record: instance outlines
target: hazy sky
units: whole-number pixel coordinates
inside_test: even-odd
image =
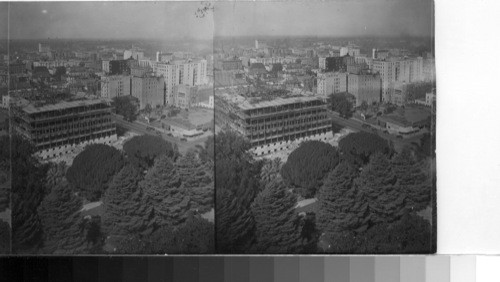
[[[285,35],[352,36],[389,36],[410,35],[415,36],[432,35],[434,26],[433,4],[432,0],[335,0],[322,2],[318,1],[266,2],[215,2],[215,34],[222,36],[247,35]]]
[[[213,35],[213,18],[211,12],[206,18],[197,18],[194,13],[201,6],[200,1],[194,2],[71,2],[60,3],[40,2],[26,3],[18,2],[9,4],[10,22],[9,21],[10,38],[17,39],[69,38],[127,39],[132,38],[167,39],[174,37],[187,37],[201,39],[211,39]],[[6,13],[0,12],[0,26],[7,22]],[[6,38],[5,30],[0,29],[0,38]],[[7,4],[3,3],[0,8],[4,9]]]

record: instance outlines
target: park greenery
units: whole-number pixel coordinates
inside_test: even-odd
[[[34,154],[33,145],[22,137],[13,134],[12,143],[13,168],[12,179],[12,236],[12,252],[22,254],[95,254],[104,253],[115,254],[136,253],[140,254],[153,253],[214,253],[214,224],[202,216],[213,209],[214,195],[213,158],[209,158],[210,145],[214,142],[208,142],[201,148],[180,154],[175,146],[162,139],[153,139],[149,136],[137,136],[125,142],[123,151],[104,144],[89,144],[75,158],[70,166],[63,163],[41,162]],[[10,234],[9,226],[0,223],[0,239]],[[0,251],[8,247],[1,242]],[[6,140],[1,139],[0,145],[5,146]],[[96,204],[94,208],[85,207]]]
[[[246,140],[227,128],[215,136],[216,186],[216,234],[218,251],[224,253],[427,253],[435,251],[435,190],[435,174],[431,168],[432,154],[425,154],[420,146],[431,143],[425,135],[418,145],[406,147],[399,152],[394,151],[390,143],[372,133],[351,133],[342,139],[337,147],[318,141],[305,141],[289,155],[284,163],[280,159],[255,161],[248,151],[249,145]],[[297,202],[305,198],[315,198],[316,202],[307,210],[298,207]]]

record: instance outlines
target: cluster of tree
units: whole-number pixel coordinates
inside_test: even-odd
[[[10,225],[6,222],[0,220],[0,255],[3,254],[10,254],[11,252],[11,234]]]
[[[81,193],[81,195],[90,201],[95,201],[99,199],[107,188],[110,181],[115,174],[119,172],[124,165],[125,162],[123,154],[118,150],[110,146],[102,144],[92,144],[85,147],[85,149],[74,158],[72,166],[68,170],[66,174],[67,179],[75,189]]]
[[[124,117],[125,120],[131,122],[135,121],[138,115],[138,108],[139,102],[137,98],[132,96],[121,96],[113,98],[113,104],[116,113]]]
[[[46,190],[44,181],[48,166],[43,164],[33,155],[35,151],[34,147],[29,141],[14,133],[11,137],[10,150],[12,171],[11,180],[11,194],[12,242],[12,249],[14,253],[34,253],[42,243],[42,227],[37,209],[46,194]]]
[[[10,148],[10,140],[9,136],[2,136],[0,139],[0,212],[2,212],[9,207],[10,203],[10,185],[11,177]]]
[[[65,163],[50,163],[43,166],[34,155],[34,147],[22,137],[15,136],[12,148],[15,169],[13,176],[13,223],[12,233],[14,253],[82,254],[107,252],[108,239],[125,238],[123,242],[152,242],[140,250],[134,250],[139,253],[152,252],[163,253],[166,247],[153,249],[154,243],[169,247],[168,252],[212,252],[214,243],[207,230],[214,227],[212,223],[200,216],[213,209],[213,161],[209,158],[201,159],[201,152],[191,151],[182,156],[169,144],[152,144],[149,136],[138,137],[129,149],[134,155],[123,154],[111,146],[99,144],[88,145],[74,160],[72,165],[68,168]],[[83,204],[87,200],[93,201],[102,200],[101,212],[87,214]],[[171,227],[175,238],[163,238],[160,230],[166,226]],[[120,252],[134,249],[119,245],[116,251]],[[167,142],[160,139],[158,143]],[[153,164],[148,163],[152,159]]]
[[[347,93],[336,93],[331,95],[330,96],[330,101],[331,109],[334,111],[339,113],[340,117],[348,119],[348,118],[352,117],[353,111],[352,95]]]
[[[175,160],[165,154],[156,157],[154,164],[144,176],[132,165],[126,165],[114,178],[103,199],[104,209],[102,220],[103,233],[109,236],[142,243],[133,244],[135,249],[131,250],[119,243],[116,252],[159,253],[197,252],[212,251],[214,246],[208,246],[206,229],[214,225],[199,216],[213,208],[213,179],[205,165],[193,150]],[[189,218],[190,214],[197,219]],[[201,225],[199,227],[193,226],[197,224]]]
[[[343,138],[339,142],[339,151],[341,152],[343,160],[344,158],[358,165],[362,165],[366,164],[369,160],[372,154],[379,152],[387,155],[391,155],[393,151],[392,145],[386,140],[379,136],[378,135],[361,131],[361,132],[352,133]]]
[[[334,247],[329,252],[347,253],[351,252],[362,253],[429,252],[431,241],[431,224],[415,214],[420,211],[431,206],[432,185],[431,180],[429,162],[423,162],[418,160],[413,152],[409,150],[404,150],[392,157],[379,152],[373,154],[368,163],[359,170],[357,166],[348,160],[343,160],[327,177],[317,196],[318,200],[317,228],[325,233]],[[387,230],[393,230],[392,234],[387,234]]]
[[[281,174],[286,182],[290,185],[296,187],[296,191],[302,196],[306,198],[312,197],[316,192],[317,187],[321,186],[323,178],[329,171],[333,170],[338,163],[339,157],[336,148],[326,143],[318,141],[306,141],[290,154],[287,161],[283,166],[281,170]]]
[[[169,142],[165,142],[160,136],[144,135],[140,136],[135,136],[130,139],[123,145],[123,149],[127,156],[129,161],[136,166],[139,170],[146,170],[153,166],[155,158],[160,155],[166,155],[171,158],[175,159],[178,153],[176,148]]]
[[[309,219],[298,215],[295,209],[297,197],[290,190],[285,181],[280,177],[281,162],[277,160],[269,161],[254,161],[248,151],[250,145],[245,139],[229,129],[225,129],[215,136],[216,184],[216,227],[217,251],[223,253],[296,253],[305,252],[311,244],[310,232],[302,232],[311,228]]]

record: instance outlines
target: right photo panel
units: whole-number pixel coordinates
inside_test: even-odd
[[[225,254],[327,254],[389,254],[393,253],[426,254],[436,252],[436,156],[435,152],[436,86],[434,47],[434,4],[432,0],[370,0],[318,2],[214,2],[214,35],[215,167],[215,223],[217,252]]]

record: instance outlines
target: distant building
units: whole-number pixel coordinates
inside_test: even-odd
[[[341,72],[327,72],[325,73],[319,73],[317,77],[317,94],[325,98],[327,98],[331,94],[343,92],[347,92],[347,73]]]
[[[13,123],[13,130],[27,138],[33,143],[39,155],[43,158],[50,158],[62,155],[72,151],[75,145],[93,143],[107,143],[109,144],[117,139],[115,124],[111,117],[111,106],[100,100],[80,100],[82,101],[61,102],[54,104],[40,105],[30,104],[21,108],[16,108],[12,111],[14,116]]]
[[[148,103],[153,108],[157,106],[163,106],[165,102],[164,87],[164,78],[150,75],[145,75],[141,77],[133,76],[131,79],[132,86],[131,87],[131,95],[135,97],[139,100],[140,105],[140,109],[144,109]]]
[[[370,73],[364,72],[357,74],[348,74],[348,81],[347,92],[353,95],[356,99],[355,106],[360,106],[364,100],[368,105],[369,105],[375,102],[380,102],[381,100],[382,82],[379,73]]]
[[[386,60],[373,60],[373,72],[379,72],[382,80],[382,97],[383,101],[391,102],[394,92],[394,88],[397,83],[409,83],[418,82],[423,80],[423,60],[422,56],[417,58],[390,58]]]
[[[217,61],[217,68],[224,71],[227,70],[239,70],[243,69],[242,61],[239,59],[235,58],[233,59]]]
[[[168,105],[174,105],[174,87],[177,85],[187,85],[189,86],[202,85],[207,83],[207,61],[203,59],[199,60],[181,60],[169,62],[155,62],[153,65],[153,71],[155,75],[164,77],[166,98],[164,102]]]
[[[113,60],[109,61],[109,68],[107,72],[111,75],[117,75],[128,74],[130,71],[129,62],[126,60]]]
[[[176,85],[174,88],[174,104],[175,106],[183,109],[187,109],[191,108],[191,106],[196,104],[197,102],[197,98],[196,96],[198,88],[196,86],[180,85]]]
[[[38,46],[38,52],[41,53],[45,53],[50,52],[50,47],[41,43],[39,43]]]
[[[105,76],[101,77],[101,97],[108,99],[111,99],[117,97],[123,96],[127,96],[131,94],[131,77],[127,75],[113,75],[109,76]]]
[[[140,60],[144,58],[144,52],[136,50],[125,50],[124,53],[123,58],[126,60],[130,58],[133,58],[135,60]]]
[[[352,57],[356,57],[360,55],[360,48],[354,45],[350,44],[350,45],[343,47],[340,48],[340,57],[348,55]]]

